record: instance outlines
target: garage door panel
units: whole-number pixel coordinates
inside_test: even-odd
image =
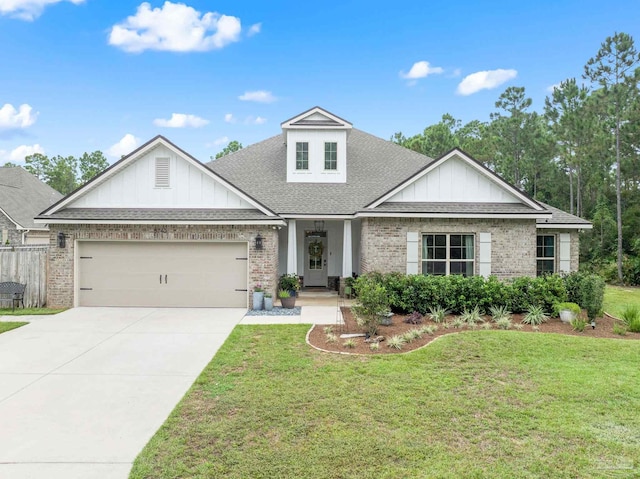
[[[123,241],[119,242],[79,242],[78,276],[79,288],[79,304],[83,306],[220,307],[247,307],[247,243],[192,243],[166,242],[160,243]]]

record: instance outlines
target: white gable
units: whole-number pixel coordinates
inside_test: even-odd
[[[385,201],[392,202],[459,202],[482,203],[521,203],[521,200],[512,194],[483,172],[457,156],[453,156],[413,182],[408,184]]]
[[[185,159],[175,151],[159,143],[137,159],[91,188],[66,207],[73,208],[210,208],[253,209],[254,207],[220,182],[197,166],[197,163]],[[156,159],[168,158],[168,185],[164,187],[156,187]],[[167,184],[164,177],[167,172],[163,169],[163,184]]]

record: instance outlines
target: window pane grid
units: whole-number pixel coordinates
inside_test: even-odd
[[[337,142],[325,142],[325,170],[337,170]]]
[[[427,234],[423,235],[422,248],[422,256],[423,274],[441,275],[456,274],[460,274],[464,276],[472,276],[474,273],[475,246],[474,235],[453,234],[449,235],[445,234]]]
[[[537,235],[536,252],[536,272],[537,276],[555,273],[555,235]]]
[[[308,170],[308,142],[296,142],[296,170]]]

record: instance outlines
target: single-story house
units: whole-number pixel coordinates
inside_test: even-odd
[[[34,223],[34,217],[46,208],[61,199],[63,195],[21,167],[17,166],[11,167],[0,167],[0,218],[1,246],[13,246],[26,245],[49,244],[49,231],[46,225]]]
[[[250,307],[252,289],[258,285],[274,293],[281,273],[301,275],[304,285],[335,288],[344,278],[372,271],[432,274],[494,275],[504,279],[526,275],[575,271],[578,267],[579,231],[591,227],[589,222],[532,199],[457,148],[435,160],[353,128],[349,122],[317,106],[282,123],[282,133],[205,165],[163,137],[157,136],[54,205],[42,212],[36,220],[51,227],[48,304],[54,306],[183,306]]]

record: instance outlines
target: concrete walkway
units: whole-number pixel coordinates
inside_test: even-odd
[[[301,316],[244,317],[244,309],[75,308],[54,316],[6,317],[0,319],[30,321],[28,325],[0,335],[0,479],[40,478],[53,479],[124,479],[128,477],[132,462],[170,413],[237,324],[267,324],[336,323],[336,306],[303,306]]]

